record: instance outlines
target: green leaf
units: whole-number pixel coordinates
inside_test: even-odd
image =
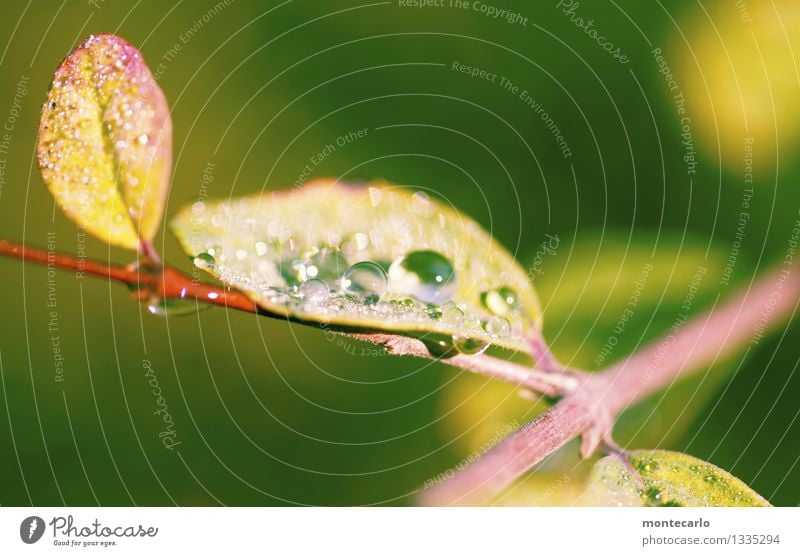
[[[526,335],[539,323],[540,309],[536,294],[516,260],[473,220],[427,195],[389,184],[349,185],[331,181],[319,181],[297,190],[270,193],[227,201],[199,202],[180,211],[171,224],[183,247],[197,265],[230,286],[249,294],[267,314],[346,331],[386,332],[421,338],[429,344],[448,351],[452,342],[460,351],[473,354],[489,344],[527,352]]]
[[[163,212],[164,199],[170,180],[172,124],[166,100],[137,49],[115,35],[101,34],[88,37],[63,62],[56,71],[41,117],[37,153],[38,161],[44,181],[64,212],[86,230],[114,245],[134,249],[143,241],[150,241],[157,232]]]
[[[635,451],[630,454],[629,461],[641,478],[641,483],[635,479],[618,458],[613,456],[605,457],[595,464],[589,479],[589,499],[598,504],[628,506],[770,506],[769,502],[731,474],[709,463],[683,453],[656,450],[652,451]]]

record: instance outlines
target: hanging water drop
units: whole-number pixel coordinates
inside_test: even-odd
[[[476,336],[475,334],[469,332],[470,328],[475,329],[479,329],[481,325],[480,321],[476,317],[469,316],[464,319],[463,327],[465,331],[457,335],[453,335],[453,344],[460,353],[467,355],[476,355],[482,353],[488,348],[489,344]]]
[[[377,264],[371,261],[361,261],[353,265],[342,275],[341,284],[343,290],[347,293],[366,303],[375,303],[386,293],[388,281],[386,274],[382,268]]]
[[[441,303],[453,297],[456,291],[456,274],[453,265],[446,257],[435,251],[426,250],[424,251],[413,251],[395,260],[389,268],[389,289],[394,293],[400,293],[410,295],[424,302],[431,303]]]
[[[154,315],[162,317],[190,315],[210,309],[212,305],[205,303],[198,303],[196,299],[192,298],[165,298],[153,297],[147,303],[147,310]]]

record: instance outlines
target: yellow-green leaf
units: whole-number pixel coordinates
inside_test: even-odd
[[[173,229],[195,264],[231,286],[249,294],[266,313],[343,330],[385,332],[423,338],[431,345],[449,349],[451,339],[462,352],[475,352],[488,343],[525,352],[528,348],[526,337],[540,320],[539,302],[525,272],[512,256],[473,220],[447,205],[418,192],[384,183],[348,185],[332,181],[319,181],[300,189],[216,202],[199,202],[182,210],[172,222]],[[346,274],[357,263],[364,263],[351,281]]]
[[[134,249],[143,241],[150,241],[158,230],[170,177],[172,125],[166,100],[138,50],[116,35],[101,34],[88,37],[64,60],[57,70],[41,116],[37,154],[43,179],[65,213],[88,231],[114,245]]]
[[[617,457],[609,456],[596,463],[590,477],[588,498],[597,504],[631,506],[770,506],[769,502],[731,474],[709,463],[683,453],[658,450],[632,452],[629,459],[633,469],[637,471],[641,480],[637,480]]]

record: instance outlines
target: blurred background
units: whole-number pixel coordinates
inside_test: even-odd
[[[300,185],[314,177],[379,178],[428,190],[481,222],[528,270],[545,308],[545,335],[565,363],[595,370],[621,358],[683,317],[706,307],[785,259],[800,213],[798,146],[800,5],[790,0],[764,2],[703,1],[473,2],[335,1],[18,2],[5,7],[0,44],[0,237],[119,263],[129,263],[131,254],[82,235],[58,209],[40,179],[33,154],[39,113],[56,66],[88,33],[116,32],[141,50],[171,104],[174,127],[174,177],[164,220],[203,195],[223,198]],[[0,258],[3,318],[0,340],[0,505],[295,505],[412,504],[415,490],[546,408],[519,396],[514,388],[438,364],[381,356],[352,341],[331,341],[322,331],[218,309],[181,317],[154,317],[117,284]],[[730,360],[722,361],[631,409],[621,417],[616,436],[625,447],[679,449],[717,464],[742,479],[777,506],[800,503],[799,326],[795,320]],[[572,443],[548,459],[497,503],[572,503],[584,467]],[[191,265],[165,226],[156,243],[166,260],[188,271]],[[338,145],[320,160],[317,156],[328,144]],[[175,425],[165,434],[165,412]],[[633,313],[620,327],[626,306]]]

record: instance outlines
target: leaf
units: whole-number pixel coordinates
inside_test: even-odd
[[[348,185],[332,181],[319,181],[299,189],[218,202],[199,202],[180,211],[171,224],[183,247],[199,266],[226,284],[249,294],[266,313],[339,330],[385,332],[416,337],[442,349],[449,349],[452,341],[462,352],[477,352],[487,343],[527,352],[526,334],[539,323],[539,302],[524,272],[511,255],[474,221],[428,195],[388,184]],[[351,280],[343,275],[356,263],[367,261],[374,264],[359,265]]]
[[[172,124],[166,100],[138,50],[116,35],[91,35],[65,59],[56,71],[40,121],[37,157],[44,181],[64,212],[86,230],[112,244],[131,249],[140,245],[140,240],[150,241],[158,230],[170,177]]]
[[[656,450],[652,451],[633,451],[628,459],[641,478],[641,484],[636,481],[618,458],[613,456],[603,458],[595,464],[589,479],[590,498],[599,504],[627,506],[713,506],[717,507],[738,506],[770,506],[769,502],[731,474],[709,463],[683,453]]]

